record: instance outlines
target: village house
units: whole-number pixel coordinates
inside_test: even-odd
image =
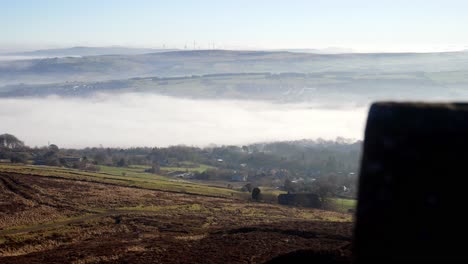
[[[236,174],[237,175],[233,175],[231,178],[231,181],[236,182],[243,182],[247,181],[247,176]]]

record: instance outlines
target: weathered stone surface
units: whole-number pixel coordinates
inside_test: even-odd
[[[355,231],[354,252],[357,263],[401,263],[401,261],[468,261],[468,252],[464,242],[468,234],[468,218],[464,210],[467,204],[465,196],[468,192],[468,104],[424,104],[402,103],[375,103],[370,110],[365,135],[363,155],[360,176],[359,198]]]

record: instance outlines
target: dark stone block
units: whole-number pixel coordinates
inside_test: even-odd
[[[468,217],[464,210],[467,203],[465,196],[468,190],[468,104],[423,104],[401,103],[378,103],[371,106],[366,128],[360,176],[356,227],[355,228],[354,256],[357,263],[445,262],[449,261],[468,262],[468,251],[464,242],[468,234]]]
[[[297,193],[291,194],[287,193],[289,194],[280,194],[278,197],[278,203],[283,205],[298,206],[314,208],[320,208],[321,206],[321,202],[318,195],[311,193]]]

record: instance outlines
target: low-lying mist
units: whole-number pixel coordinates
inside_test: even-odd
[[[200,100],[184,99],[146,94],[102,94],[89,98],[65,98],[59,97],[37,98],[0,98],[0,132],[14,134],[30,146],[44,146],[49,142],[64,147],[96,147],[101,145],[105,147],[164,146],[181,144],[203,146],[213,143],[218,144],[233,144],[237,145],[263,141],[290,140],[314,138],[334,139],[339,136],[358,139],[363,137],[364,122],[367,112],[367,108],[337,109],[323,109],[304,104],[275,104],[266,102],[223,100]]]

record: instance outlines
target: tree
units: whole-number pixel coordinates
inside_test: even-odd
[[[245,191],[252,192],[252,185],[249,183],[247,184],[242,187],[242,191]]]
[[[60,165],[60,161],[57,157],[53,156],[49,156],[51,157],[47,157],[46,161],[46,165],[51,166],[60,166],[61,164]]]
[[[119,167],[126,167],[127,165],[127,163],[125,159],[123,158],[121,158],[117,163],[116,165]]]
[[[261,190],[257,187],[255,187],[252,191],[252,199],[256,201],[259,201],[261,198]]]
[[[53,144],[51,144],[51,146],[50,144],[48,148],[49,150],[50,151],[56,153],[60,152],[59,151],[59,147],[57,145]]]
[[[160,173],[160,167],[158,163],[153,163],[152,167],[148,169],[145,170],[145,172],[147,172],[151,173],[156,174]]]
[[[10,161],[13,163],[26,163],[28,159],[28,155],[25,153],[13,153],[10,157]]]
[[[323,180],[317,180],[316,183],[316,192],[322,200],[333,195],[334,187],[329,181]]]
[[[8,148],[9,149],[13,149],[20,148],[24,147],[24,142],[21,141],[13,135],[9,134],[4,134],[0,135],[0,147]]]
[[[93,158],[96,163],[99,164],[105,164],[109,162],[109,158],[106,152],[102,151],[96,153]]]
[[[329,156],[326,162],[325,167],[328,171],[335,171],[337,168],[337,161],[335,157],[333,156]]]
[[[284,184],[284,189],[289,192],[295,192],[295,188],[294,185],[290,179],[285,179]]]
[[[341,177],[336,174],[332,173],[330,174],[326,177],[328,182],[332,185],[336,186],[339,185],[340,185],[340,180],[341,182],[343,177],[344,179],[344,176]]]

